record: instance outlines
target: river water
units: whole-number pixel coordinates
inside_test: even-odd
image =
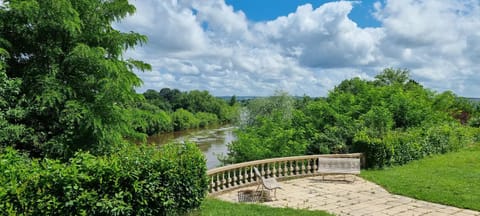
[[[171,142],[179,142],[190,141],[195,142],[204,154],[206,158],[207,169],[215,168],[221,165],[221,162],[218,160],[217,155],[226,155],[228,151],[227,144],[237,139],[236,138],[233,132],[235,127],[229,126],[224,126],[220,127],[201,129],[180,131],[168,133],[163,133],[151,136],[147,139],[149,143],[154,143],[158,145],[162,145]]]

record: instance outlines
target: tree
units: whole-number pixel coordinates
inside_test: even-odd
[[[0,9],[0,45],[10,56],[6,61],[6,74],[9,79],[22,79],[16,101],[25,100],[29,106],[26,114],[15,119],[16,122],[30,128],[33,142],[21,148],[34,156],[47,156],[67,158],[80,149],[88,150],[96,154],[103,154],[113,151],[117,145],[124,143],[124,137],[143,138],[130,127],[130,119],[124,113],[141,97],[135,93],[134,88],[139,86],[143,82],[134,74],[133,69],[150,70],[150,65],[131,59],[124,59],[122,55],[124,51],[147,41],[146,37],[135,32],[123,33],[113,28],[111,24],[134,12],[135,8],[125,0],[5,0]]]
[[[379,74],[375,76],[375,83],[378,85],[388,85],[399,84],[403,85],[407,83],[410,80],[409,71],[405,69],[400,69],[386,68]]]
[[[12,79],[7,77],[5,70],[5,64],[4,60],[8,57],[8,53],[3,49],[0,48],[0,147],[10,146],[19,147],[34,141],[30,135],[29,137],[29,132],[31,129],[20,123],[16,120],[24,118],[26,114],[25,103],[19,92],[21,83],[21,78],[16,78]]]
[[[237,102],[237,100],[236,95],[234,95],[230,98],[229,105],[230,106],[234,106]]]
[[[272,96],[264,98],[257,98],[253,100],[249,101],[248,105],[246,106],[246,110],[244,118],[241,123],[250,126],[256,124],[258,118],[263,117],[271,119],[278,121],[290,120],[292,117],[292,113],[295,107],[294,108],[295,99],[287,93],[279,91]]]
[[[159,93],[162,98],[166,101],[168,101],[169,105],[171,110],[169,111],[174,111],[180,108],[184,108],[181,102],[183,94],[182,93],[180,90],[176,89],[162,88]]]

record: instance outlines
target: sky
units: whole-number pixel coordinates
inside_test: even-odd
[[[343,80],[358,77],[371,80],[385,68],[395,68],[408,69],[412,78],[426,87],[438,92],[450,90],[458,95],[466,97],[480,97],[480,28],[480,0],[375,0],[351,1],[297,0],[128,0],[137,7],[137,13],[115,24],[115,28],[124,31],[132,31],[147,35],[149,39],[148,43],[126,52],[125,56],[145,61],[153,66],[151,72],[136,72],[144,83],[137,91],[142,92],[148,89],[176,88],[182,91],[205,90],[216,96],[271,96],[277,91],[285,91],[293,95],[324,96]]]

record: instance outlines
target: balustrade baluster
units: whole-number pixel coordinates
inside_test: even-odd
[[[301,160],[302,174],[303,175],[307,174],[306,173],[306,164],[305,166],[306,161],[305,160]]]
[[[310,163],[311,165],[311,160],[309,159],[306,160],[307,164],[307,174],[312,174],[311,166]]]
[[[299,159],[295,160],[295,165],[296,175],[300,175],[301,173],[301,165],[299,160],[297,160]]]
[[[265,175],[264,164],[261,164],[260,174],[264,177],[265,177]]]
[[[226,188],[227,179],[225,173],[226,172],[222,172],[222,190],[225,190]]]
[[[271,169],[270,171],[271,167],[270,165],[272,164],[268,163],[266,165],[266,176],[268,179],[271,175]]]
[[[212,175],[210,178],[209,192],[212,193],[214,191],[213,187],[214,183],[214,178]]]
[[[249,182],[253,182],[254,181],[253,176],[253,167],[249,167]]]
[[[237,184],[236,180],[237,182],[237,176],[236,175],[237,169],[233,170],[233,175],[232,182],[231,186],[235,186]]]
[[[245,184],[245,180],[244,182],[245,178],[244,180],[245,168],[243,167],[239,169],[239,185]]]
[[[298,175],[300,174],[301,168],[299,166],[299,161],[297,160],[295,160],[295,164],[294,168],[295,170],[295,174]]]
[[[226,188],[229,188],[230,186],[231,177],[230,176],[231,171],[227,171],[227,179]]]
[[[277,171],[276,166],[277,166],[277,162],[273,162],[273,177],[279,176],[277,175]]]
[[[248,183],[249,182],[248,179],[248,168],[246,167],[244,167],[244,178],[243,176],[244,180],[244,183]]]
[[[283,161],[280,161],[278,164],[278,170],[277,168],[278,176],[279,177],[283,177],[284,176],[283,173],[282,165],[284,164]]]
[[[287,163],[288,163],[286,168],[287,168],[288,177],[289,176],[293,175],[292,174],[292,166],[291,161],[287,161]]]
[[[289,161],[289,164],[290,168],[289,166],[290,172],[290,176],[294,176],[295,175],[294,171],[294,167],[293,162],[295,161],[291,160],[293,161]]]

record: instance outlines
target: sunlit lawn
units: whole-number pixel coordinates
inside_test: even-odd
[[[275,208],[257,204],[232,203],[211,198],[207,198],[203,203],[200,209],[193,212],[188,215],[191,216],[219,216],[217,215],[226,216],[256,216],[254,215],[267,216],[269,215],[274,216],[314,216],[323,216],[332,215],[322,211],[318,211],[300,210],[289,208]]]
[[[432,156],[422,160],[412,162],[407,165],[379,170],[372,170],[362,171],[361,176],[382,186],[392,193],[399,194],[423,200],[454,206],[476,210],[480,210],[480,145],[476,145],[460,151],[443,155]]]

